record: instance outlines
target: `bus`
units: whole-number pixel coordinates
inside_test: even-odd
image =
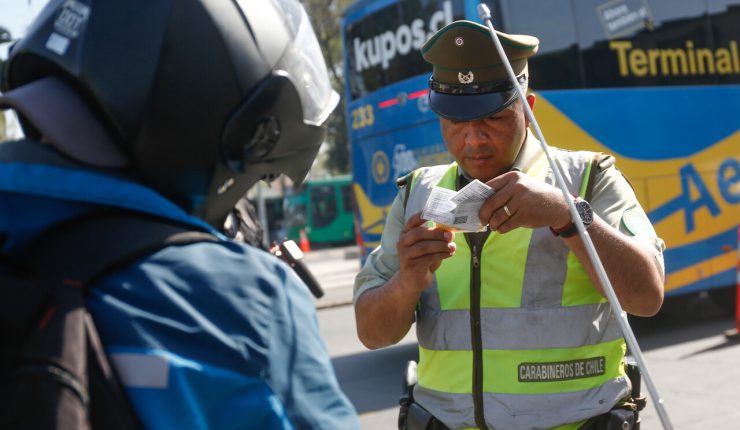
[[[665,252],[667,296],[703,291],[714,293],[730,292],[736,284],[740,189],[740,0],[487,0],[497,29],[509,33],[532,34],[540,39],[539,53],[529,59],[530,90],[538,95],[534,113],[549,144],[569,149],[598,151],[615,155],[618,168],[629,178],[639,199],[667,248]],[[429,109],[427,95],[431,66],[423,61],[418,50],[430,35],[448,23],[462,18],[481,23],[476,13],[476,0],[361,0],[348,7],[342,22],[347,123],[352,157],[353,186],[358,206],[358,223],[365,254],[378,245],[387,213],[397,192],[394,180],[419,166],[451,162],[440,134],[437,115]]]
[[[318,248],[354,244],[356,236],[355,231],[354,198],[352,188],[352,180],[349,174],[329,178],[310,180],[291,191],[286,193],[284,199],[284,213],[285,233],[288,238],[300,243],[301,236],[303,230],[311,246]]]

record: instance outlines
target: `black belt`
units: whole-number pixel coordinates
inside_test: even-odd
[[[633,412],[627,409],[617,408],[605,414],[594,417],[588,420],[579,430],[622,430],[625,423],[629,425],[628,429],[639,430],[639,420],[635,423],[635,417]],[[420,411],[429,415],[420,420],[414,420],[413,418],[407,422],[406,430],[451,430],[446,425],[422,408],[413,403],[411,407],[418,410],[410,413],[417,415]]]
[[[640,421],[637,413],[627,408],[623,408],[617,407],[602,415],[597,416],[590,419],[579,428],[579,430],[621,430],[625,429],[636,430],[640,430]]]

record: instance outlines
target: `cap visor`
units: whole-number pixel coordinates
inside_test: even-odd
[[[123,167],[128,165],[128,159],[118,148],[107,131],[93,112],[81,98],[58,77],[46,77],[9,91],[0,96],[0,108],[11,108],[15,110],[58,150],[68,156],[87,164],[104,167]]]
[[[473,95],[469,94],[464,95],[440,93],[435,91],[430,91],[429,96],[431,109],[439,115],[447,119],[458,122],[465,121],[471,121],[493,115],[502,110],[512,103],[515,98],[515,89],[507,91],[478,94]]]

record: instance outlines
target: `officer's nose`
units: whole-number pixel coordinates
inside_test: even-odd
[[[487,131],[483,126],[484,124],[483,120],[473,120],[465,123],[465,143],[469,145],[479,145],[487,143],[489,137]]]

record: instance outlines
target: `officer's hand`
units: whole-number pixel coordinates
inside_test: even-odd
[[[482,223],[487,223],[492,230],[505,233],[519,227],[536,228],[545,227],[562,228],[571,222],[569,210],[561,192],[558,188],[540,181],[520,172],[512,171],[494,178],[486,183],[497,191],[482,205],[479,216]]]
[[[424,225],[426,221],[422,219],[420,213],[416,213],[406,223],[400,235],[397,245],[397,250],[400,261],[400,269],[399,274],[404,285],[411,286],[417,291],[422,291],[431,285],[433,278],[433,273],[440,265],[443,259],[447,258],[454,254],[457,245],[453,242],[454,233],[437,228],[430,228]]]

